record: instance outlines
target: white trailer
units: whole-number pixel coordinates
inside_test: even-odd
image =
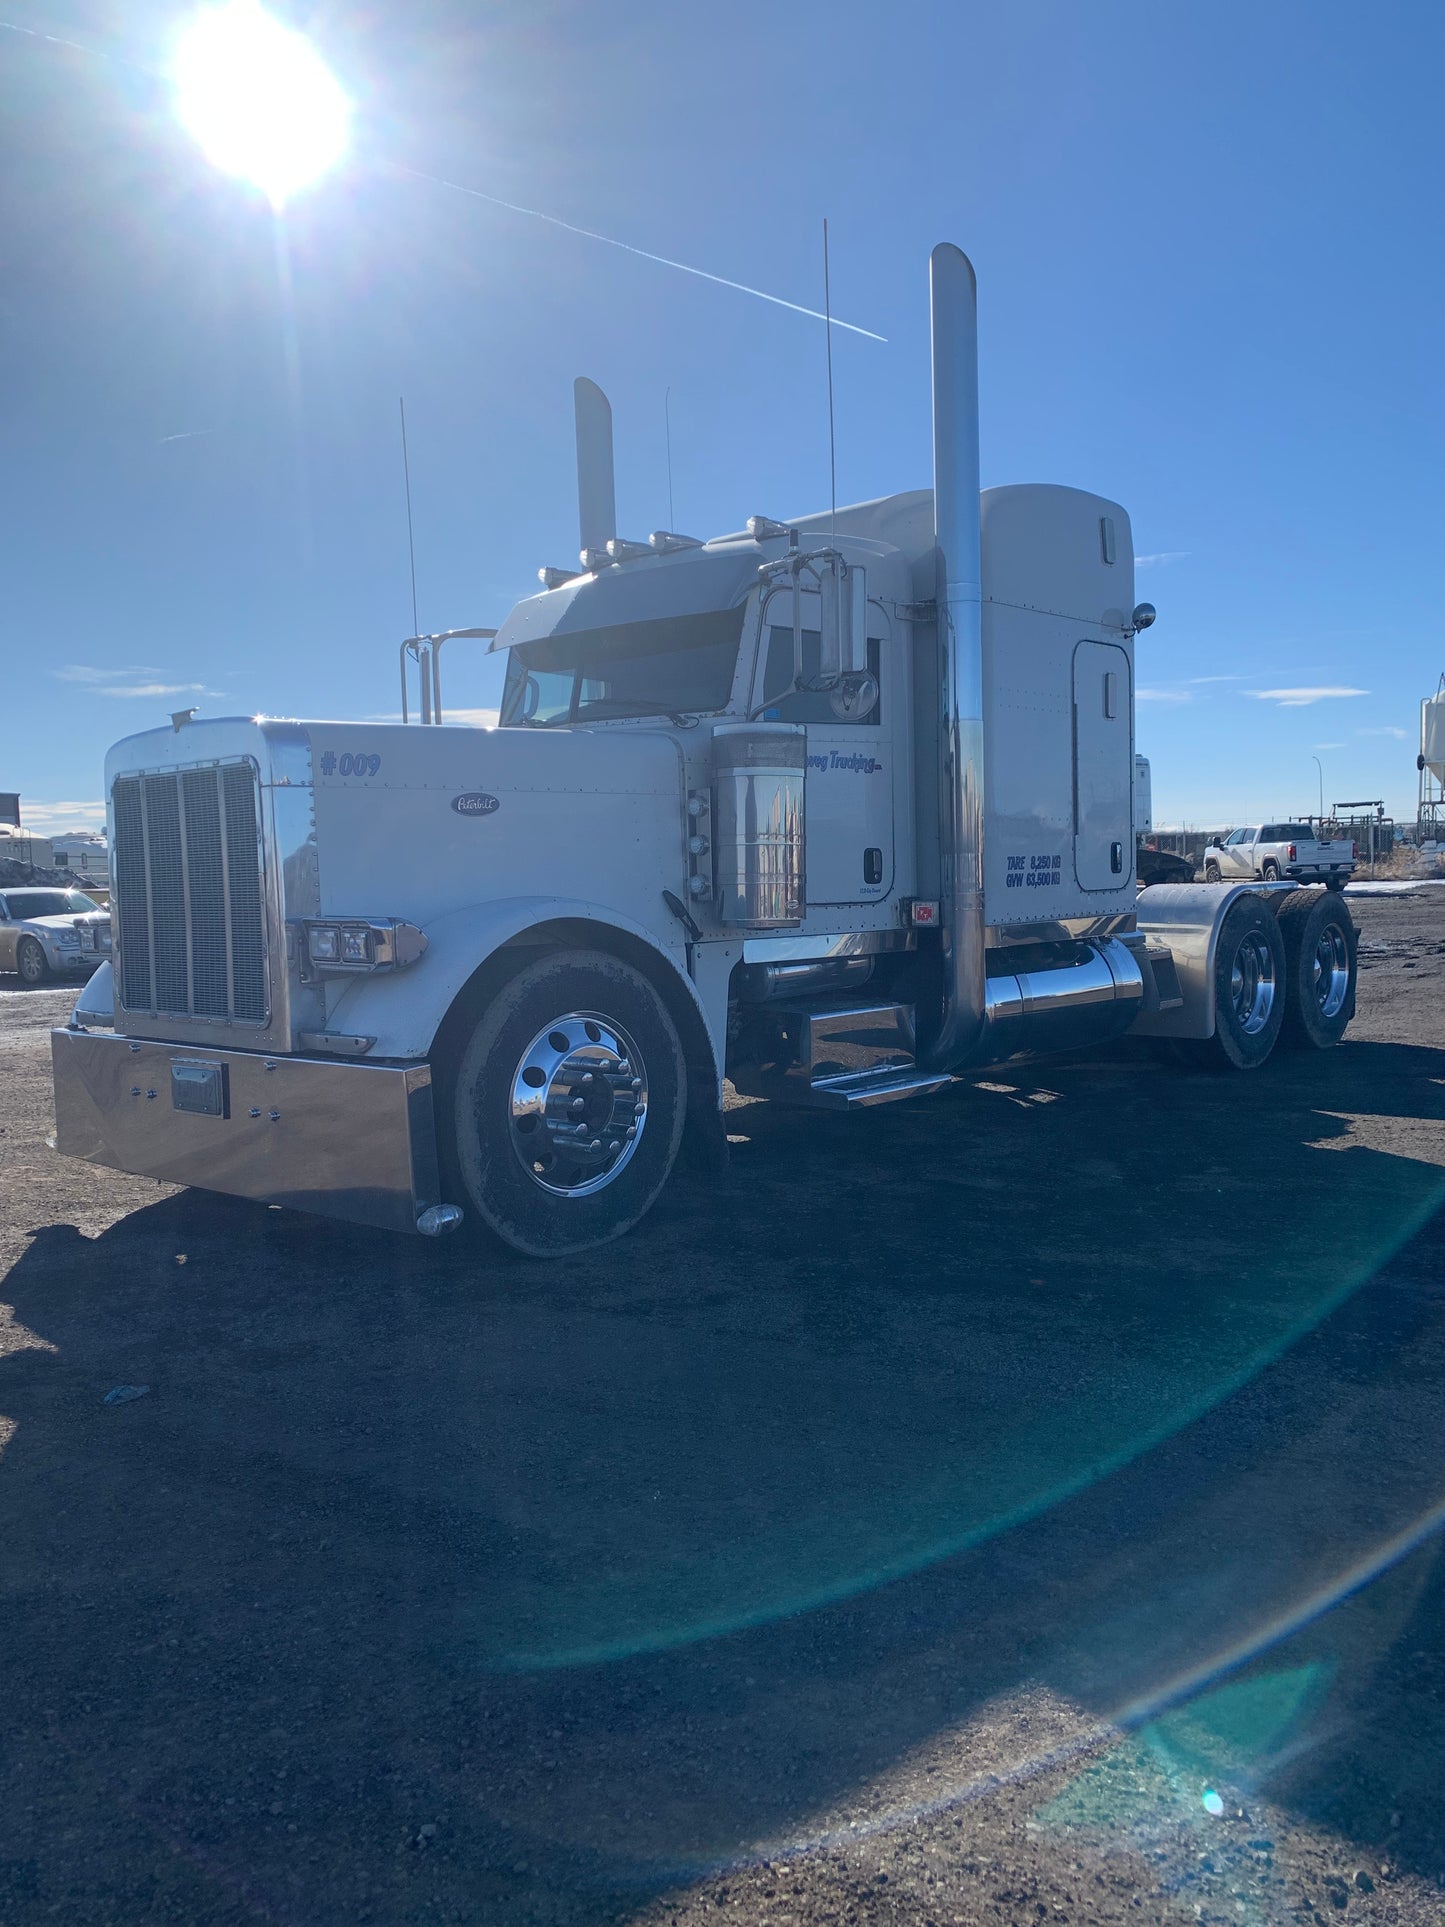
[[[1135,603],[1130,518],[1120,505],[1072,487],[979,487],[974,273],[964,254],[945,244],[931,256],[934,487],[698,541],[669,532],[621,541],[612,516],[611,415],[591,383],[578,383],[581,567],[551,571],[490,639],[506,663],[501,727],[481,731],[444,725],[434,640],[412,638],[428,727],[244,719],[199,721],[126,739],[107,758],[116,950],[53,1041],[59,1149],[100,1164],[399,1229],[434,1232],[467,1216],[533,1255],[577,1251],[622,1232],[647,1211],[686,1144],[705,1160],[723,1157],[722,1085],[830,1110],[908,1099],[1012,1056],[1146,1036],[1227,1067],[1258,1067],[1283,1033],[1314,1047],[1335,1044],[1353,1012],[1356,945],[1338,898],[1260,886],[1136,888],[1133,651],[1153,609]]]

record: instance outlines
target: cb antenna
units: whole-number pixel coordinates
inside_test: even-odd
[[[836,515],[836,470],[833,375],[831,344],[831,315],[828,223],[825,216],[823,223],[824,307],[827,379],[830,471],[830,546],[834,544]]]
[[[404,398],[399,398],[400,424],[407,520],[410,575],[413,616],[412,634],[419,635],[412,512],[404,403]]]
[[[670,387],[665,389],[664,402],[668,490],[669,503],[668,518],[668,530],[676,530],[675,512],[673,502],[673,475],[670,424]]]

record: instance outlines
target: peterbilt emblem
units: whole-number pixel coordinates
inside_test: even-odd
[[[499,798],[492,794],[483,792],[460,793],[452,799],[452,808],[456,813],[466,816],[487,816],[497,811],[500,806]]]

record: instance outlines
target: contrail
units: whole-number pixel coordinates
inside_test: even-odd
[[[396,165],[395,172],[481,200],[497,207],[543,221],[567,232],[612,246],[639,257],[765,301],[806,317],[828,323],[830,318],[822,312],[745,284],[653,252],[538,210],[520,205],[471,187],[402,166]],[[888,338],[876,332],[832,316],[830,325],[885,344]]]
[[[50,44],[81,52],[92,58],[129,67],[134,71],[144,73],[153,78],[157,77],[155,70],[120,55],[5,20],[0,20],[0,29]]]
[[[168,435],[161,438],[159,445],[164,445],[187,439],[201,438],[215,434],[220,430],[214,429],[194,431],[185,431]]]
[[[0,21],[0,29],[6,30],[29,37],[93,55],[96,51],[79,43],[7,21]],[[103,53],[95,57],[108,58]]]

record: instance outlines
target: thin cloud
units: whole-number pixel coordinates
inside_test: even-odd
[[[223,694],[197,682],[168,682],[158,679],[162,673],[151,667],[134,666],[111,670],[72,663],[53,672],[58,679],[80,686],[93,694],[119,698],[167,698],[177,695],[199,695],[215,697]]]
[[[99,687],[96,693],[112,697],[131,698],[167,698],[178,695],[218,695],[222,692],[212,692],[199,683],[182,683],[172,684],[152,682],[128,685],[108,685]]]
[[[1356,729],[1355,734],[1361,736],[1378,736],[1391,738],[1397,740],[1406,740],[1408,732],[1404,729],[1396,726],[1372,726]]]
[[[1135,557],[1135,569],[1163,566],[1180,559],[1186,559],[1192,552],[1177,551],[1173,552],[1159,552]]]
[[[34,802],[26,798],[22,805],[23,831],[47,835],[56,832],[72,833],[82,829],[104,830],[106,818],[105,804],[100,801],[74,801]]]
[[[197,431],[186,431],[175,433],[161,437],[158,444],[162,446],[191,439],[204,438],[220,432],[216,427]]]
[[[1139,687],[1136,691],[1136,700],[1143,702],[1154,702],[1170,704],[1186,704],[1193,701],[1193,696],[1187,689]]]
[[[445,706],[443,714],[444,726],[462,726],[482,728],[491,728],[499,725],[499,710],[494,707],[457,707]],[[386,724],[400,724],[402,720],[400,711],[369,714],[363,721]]]
[[[1185,679],[1192,686],[1235,682],[1248,679],[1242,674],[1235,674],[1200,676]]]
[[[1370,691],[1350,686],[1303,686],[1241,692],[1254,699],[1273,702],[1282,707],[1305,707],[1323,700],[1365,697]]]
[[[113,669],[104,669],[72,663],[53,672],[58,679],[69,682],[92,685],[99,685],[127,678],[155,676],[162,672],[151,666],[130,666]]]
[[[1311,747],[1315,751],[1331,751],[1344,749],[1347,746],[1341,742],[1326,742],[1316,744]]]

